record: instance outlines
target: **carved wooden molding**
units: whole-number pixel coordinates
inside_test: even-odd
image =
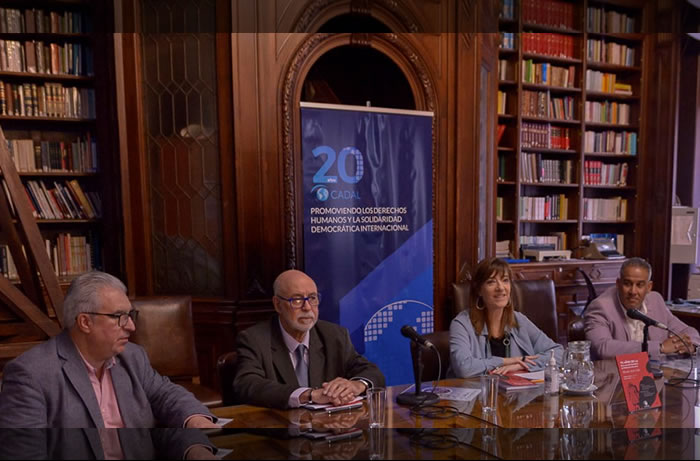
[[[347,44],[347,35],[340,37],[336,34],[311,34],[303,43],[292,59],[286,73],[282,89],[282,136],[283,174],[286,245],[286,268],[299,268],[297,225],[297,197],[295,145],[298,134],[294,132],[295,122],[299,114],[297,110],[303,79],[318,55],[334,47],[329,41],[337,41],[339,46]],[[437,96],[433,82],[425,62],[411,46],[407,39],[400,34],[367,34],[367,43],[381,43],[389,46],[409,64],[412,75],[406,75],[407,80],[417,83],[421,90],[419,108],[423,110],[437,112]],[[432,185],[434,191],[437,183],[437,116],[433,116],[432,125]],[[436,194],[432,195],[432,216],[436,215]]]
[[[358,14],[362,14],[375,17],[372,13],[373,10],[380,10],[384,12],[394,19],[397,23],[403,26],[403,31],[413,33],[418,33],[422,30],[415,18],[409,12],[408,7],[398,0],[350,0],[344,7],[347,13]],[[311,28],[317,28],[322,17],[324,17],[324,11],[331,7],[338,7],[338,0],[312,0],[306,7],[303,13],[295,25],[293,33],[305,33],[316,32]]]

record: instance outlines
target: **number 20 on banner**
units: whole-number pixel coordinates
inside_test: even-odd
[[[364,162],[362,154],[357,148],[349,146],[342,149],[338,155],[336,154],[335,150],[328,146],[318,146],[312,150],[314,157],[318,157],[322,155],[326,156],[324,163],[318,170],[313,177],[314,184],[321,184],[338,183],[338,176],[325,174],[332,168],[337,156],[337,169],[338,174],[343,182],[347,184],[357,184],[363,176],[364,172],[363,162]],[[348,174],[347,167],[347,161],[349,156],[353,157],[355,161],[355,175]]]

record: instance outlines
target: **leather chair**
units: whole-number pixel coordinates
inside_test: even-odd
[[[556,304],[556,298],[554,282],[550,279],[542,279],[538,280],[516,280],[513,285],[515,290],[515,295],[516,303],[520,311],[524,314],[536,325],[551,339],[558,343],[558,324]]]
[[[551,279],[543,279],[539,280],[513,280],[514,296],[519,309],[524,314],[554,341],[558,341],[557,324],[556,297],[554,284]],[[455,315],[469,308],[470,281],[453,283]]]
[[[445,379],[450,362],[449,331],[440,331],[423,335],[426,339],[434,344],[438,350],[442,367],[440,373],[439,379]],[[423,349],[422,356],[423,368],[422,381],[433,381],[438,379],[438,358],[433,349]],[[418,345],[413,341],[411,341],[411,353],[414,363],[416,358]]]
[[[221,391],[223,406],[229,406],[237,404],[234,398],[233,389],[233,382],[236,373],[237,359],[237,351],[233,351],[220,355],[216,365]]]
[[[160,297],[143,297],[132,300],[132,304],[139,312],[136,330],[129,339],[145,348],[154,370],[193,393],[198,400],[208,407],[216,407],[222,404],[221,394],[200,384],[192,317],[191,296],[162,296]]]
[[[596,290],[589,276],[582,268],[576,269],[582,276],[587,285],[588,293],[587,301],[580,315],[576,315],[569,321],[567,334],[569,342],[586,340],[585,331],[584,313],[588,306],[597,296]]]

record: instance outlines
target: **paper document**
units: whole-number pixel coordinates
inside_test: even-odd
[[[512,373],[515,375],[532,381],[536,383],[540,382],[544,382],[544,370],[539,370],[541,371],[534,372]]]
[[[302,407],[307,409],[314,410],[325,410],[329,412],[341,411],[346,410],[362,407],[362,400],[365,398],[362,396],[353,401],[343,405],[335,406],[331,404],[317,404],[311,403],[303,404]]]

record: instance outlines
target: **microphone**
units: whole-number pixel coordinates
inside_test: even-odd
[[[400,330],[402,335],[419,344],[425,347],[431,348],[435,346],[428,340],[422,336],[418,334],[414,328],[409,325],[404,325]]]
[[[627,309],[626,313],[628,317],[641,321],[648,326],[653,326],[665,330],[669,330],[668,326],[649,317],[642,313],[636,309]]]

